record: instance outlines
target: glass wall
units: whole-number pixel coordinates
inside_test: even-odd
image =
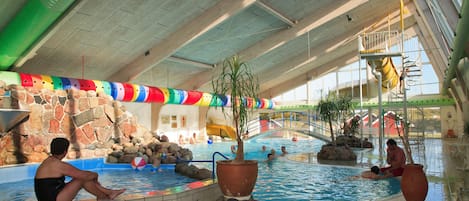
[[[329,93],[336,93],[337,89],[346,90],[350,89],[350,93],[359,93],[359,80],[360,76],[364,85],[367,79],[376,79],[370,73],[370,69],[364,65],[367,63],[362,59],[361,64],[356,62],[339,69],[338,71],[329,73],[317,79],[312,80],[301,86],[293,89],[278,96],[273,98],[274,101],[285,102],[295,101],[293,102],[303,101],[306,103],[314,103],[318,101]],[[419,95],[432,94],[439,94],[440,92],[438,78],[424,50],[416,37],[414,37],[404,42],[404,54],[407,58],[406,61],[414,62],[417,67],[413,67],[411,72],[407,78],[407,91],[408,97]],[[396,68],[396,71],[400,73],[402,68],[402,60],[398,57],[393,57],[393,62]],[[359,94],[354,94],[354,97],[359,97]],[[359,70],[359,65],[363,68]]]

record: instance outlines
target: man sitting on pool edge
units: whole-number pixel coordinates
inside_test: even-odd
[[[98,174],[94,172],[81,170],[61,160],[67,155],[70,142],[64,138],[56,138],[51,141],[50,148],[51,155],[43,161],[36,171],[34,182],[35,193],[38,201],[49,201],[53,200],[60,201],[69,201],[73,200],[79,191],[83,188],[90,193],[96,196],[97,200],[114,199],[125,191],[125,189],[114,190],[103,187],[98,181]],[[65,176],[68,176],[72,178],[71,182],[65,183]]]
[[[402,176],[404,169],[404,168],[406,161],[406,157],[403,149],[399,147],[394,139],[388,139],[386,143],[387,147],[387,157],[386,161],[389,165],[388,167],[384,167],[380,169],[381,172],[388,173],[392,174],[395,177]]]

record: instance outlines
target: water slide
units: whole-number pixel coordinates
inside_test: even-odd
[[[223,137],[228,137],[232,139],[236,139],[236,132],[234,128],[230,126],[217,124],[208,124],[207,123],[206,128],[207,135],[213,135]]]
[[[390,90],[396,87],[399,83],[399,78],[400,76],[396,69],[395,65],[394,65],[392,60],[391,57],[384,57],[384,58],[369,60],[368,63],[370,65],[374,65],[377,71],[381,73],[382,77],[382,89],[385,90]]]

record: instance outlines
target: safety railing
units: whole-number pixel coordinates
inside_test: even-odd
[[[180,162],[208,162],[206,163],[211,162],[212,164],[212,179],[215,179],[215,157],[216,155],[220,155],[222,157],[227,160],[229,160],[229,158],[221,153],[219,152],[214,152],[212,155],[212,160],[189,160],[191,161],[183,160],[178,158],[177,161]]]
[[[229,158],[221,153],[219,152],[214,152],[212,155],[212,178],[215,179],[215,157],[217,154],[223,157],[224,159],[229,160]]]
[[[382,31],[384,32],[379,32],[365,33],[359,36],[359,49],[361,54],[380,53],[401,52],[401,37],[402,37],[398,31]],[[390,48],[395,46],[395,49]]]

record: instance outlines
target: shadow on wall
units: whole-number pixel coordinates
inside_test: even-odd
[[[1,129],[2,134],[9,135],[13,136],[12,137],[14,148],[13,154],[18,164],[27,163],[28,161],[27,157],[23,152],[23,148],[21,142],[23,137],[27,138],[27,135],[21,134],[21,130],[18,126],[29,120],[29,112],[24,111],[14,111],[19,109],[18,99],[11,99],[11,95],[18,96],[14,91],[13,94],[6,94],[10,96],[5,96],[6,92],[5,93],[6,86],[5,88],[4,84],[0,87],[0,91],[2,94],[1,100],[2,102],[1,109],[6,109],[5,111],[1,111],[1,122],[0,122],[2,130]]]

